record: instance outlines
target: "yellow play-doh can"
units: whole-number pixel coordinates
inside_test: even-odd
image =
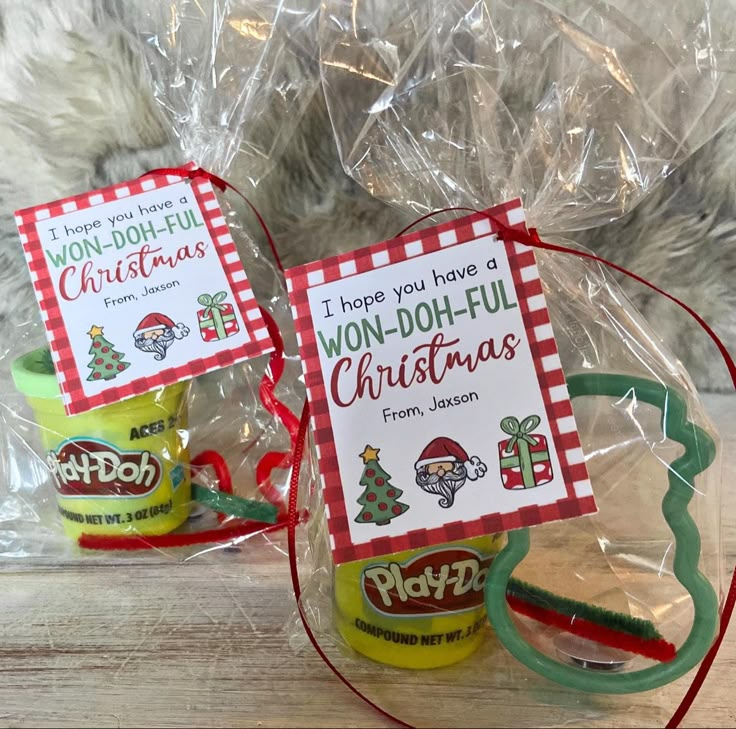
[[[57,502],[65,531],[75,541],[81,534],[112,535],[133,534],[148,535],[168,533],[178,527],[189,515],[191,496],[189,457],[187,446],[187,383],[179,383],[74,416],[66,415],[56,377],[49,363],[48,350],[42,347],[19,358],[12,364],[12,374],[17,389],[26,397],[38,425],[46,463],[54,478]]]
[[[411,550],[382,557],[338,565],[335,569],[334,599],[337,627],[344,640],[358,652],[376,661],[404,668],[427,669],[453,664],[471,655],[482,643],[487,622],[483,599],[483,588],[490,564],[503,545],[501,534],[464,540],[426,549]]]

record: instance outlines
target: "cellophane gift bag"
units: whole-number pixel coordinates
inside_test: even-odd
[[[251,189],[266,175],[315,88],[315,80],[300,69],[300,46],[316,40],[317,4],[270,2],[182,2],[120,5],[118,35],[146,65],[152,97],[158,102],[172,139],[170,167],[151,170],[141,177],[60,201],[32,200],[15,216],[20,232],[17,254],[29,260],[28,297],[36,293],[41,306],[30,319],[18,317],[15,338],[2,344],[0,402],[0,560],[24,569],[71,560],[103,563],[134,559],[174,562],[219,558],[253,535],[266,534],[284,525],[291,451],[303,394],[285,290],[274,256],[253,240],[261,233],[258,222],[234,188]],[[239,560],[226,556],[224,563],[239,569]]]
[[[347,683],[382,710],[408,724],[423,726],[648,726],[667,724],[694,680],[695,671],[716,639],[727,587],[722,539],[720,440],[685,369],[622,292],[613,273],[569,235],[621,217],[734,116],[734,8],[727,2],[642,3],[458,1],[399,4],[326,0],[320,22],[322,83],[345,171],[377,198],[430,221],[380,246],[305,267],[293,276],[292,303],[296,316],[320,322],[301,350],[305,361],[319,353],[325,386],[307,370],[312,416],[303,468],[321,481],[302,477],[300,513],[309,517],[295,532],[294,558],[301,613],[315,643]],[[397,297],[409,291],[397,272],[411,257],[433,251],[445,267],[426,265],[425,285],[446,285],[449,276],[474,275],[463,252],[485,235],[487,258],[500,249],[536,265],[541,285],[522,308],[531,317],[544,296],[548,317],[531,324],[545,329],[549,350],[534,355],[559,357],[561,377],[552,384],[581,446],[574,465],[584,464],[596,506],[595,512],[503,522],[490,518],[494,499],[534,499],[554,477],[551,436],[536,412],[523,410],[527,392],[508,370],[478,369],[489,398],[466,431],[486,444],[478,454],[447,432],[452,411],[474,397],[435,404],[436,414],[392,407],[376,413],[376,422],[340,420],[340,430],[364,431],[365,450],[335,459],[323,435],[325,400],[350,400],[341,389],[352,364],[332,360],[338,341],[328,318],[361,308],[362,326],[344,333],[345,348],[378,347],[392,330],[366,313],[369,305],[383,317],[375,290]],[[404,541],[392,539],[428,492],[456,516],[443,543],[428,541],[426,525],[415,521]],[[368,299],[355,287],[330,296],[324,284],[394,262]],[[395,311],[402,337],[422,326],[421,313],[447,325],[449,315],[440,296],[427,309]],[[389,379],[411,358],[386,362],[377,353],[359,373],[355,402],[373,397],[363,375],[374,374],[376,357]],[[372,552],[356,543],[356,520],[387,536]],[[464,529],[458,504],[474,501],[488,528]],[[483,300],[488,312],[516,306],[497,291]],[[502,333],[480,318],[474,330],[479,338]],[[300,296],[301,285],[321,285],[321,296]],[[493,400],[508,403],[504,418],[496,418]],[[477,289],[454,318],[476,306]],[[394,432],[394,422],[414,415],[418,419]],[[421,394],[418,382],[400,385]],[[488,469],[478,476],[476,455]],[[696,346],[713,347],[705,334]]]

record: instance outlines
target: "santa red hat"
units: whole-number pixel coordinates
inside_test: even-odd
[[[464,464],[469,480],[475,480],[486,473],[487,468],[476,455],[470,458],[464,448],[458,442],[446,437],[438,437],[431,441],[423,450],[415,465],[415,469],[418,470],[432,463],[447,462],[459,463]]]
[[[176,338],[180,339],[189,334],[189,329],[182,323],[177,324],[170,318],[160,313],[150,313],[142,319],[135,331],[135,334],[141,334],[149,331],[153,331],[159,329],[172,329]]]

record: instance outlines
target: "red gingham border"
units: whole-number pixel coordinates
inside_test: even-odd
[[[190,183],[179,176],[151,174],[137,179],[41,205],[16,211],[15,218],[24,252],[48,337],[52,357],[57,373],[65,409],[68,415],[76,414],[142,394],[158,387],[172,384],[273,351],[274,347],[242,265],[211,183],[207,179],[196,178]],[[93,397],[85,395],[57,298],[37,231],[37,222],[123,198],[127,198],[176,184],[191,184],[201,212],[236,300],[249,340],[245,345],[191,361],[185,365],[163,369],[157,375],[135,379],[124,385],[111,387]]]
[[[487,214],[510,228],[525,229],[524,212],[518,199],[489,210],[414,232],[359,250],[286,270],[286,277],[312,415],[311,420],[318,456],[334,559],[337,564],[452,541],[525,527],[595,512],[596,508],[563,372],[539,277],[534,251],[516,243],[495,243],[506,248],[521,311],[567,493],[566,497],[547,505],[525,507],[513,512],[488,514],[469,522],[456,521],[438,528],[414,530],[397,537],[384,536],[359,544],[352,543],[339,469],[325,387],[320,365],[313,322],[308,301],[307,289],[480,238],[497,230]]]

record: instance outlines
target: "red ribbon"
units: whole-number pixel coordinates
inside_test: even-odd
[[[267,411],[279,419],[286,428],[290,436],[291,448],[290,452],[269,451],[260,458],[256,468],[256,480],[259,489],[267,500],[279,507],[281,511],[286,511],[286,504],[283,496],[272,483],[271,474],[277,468],[288,468],[291,464],[291,454],[295,449],[299,425],[299,421],[291,410],[275,397],[274,390],[283,375],[285,366],[284,355],[284,344],[278,326],[272,317],[262,308],[261,310],[275,348],[269,360],[269,366],[262,379],[259,389],[260,399]]]
[[[706,332],[716,345],[724,360],[736,390],[736,364],[721,339],[702,317],[688,305],[642,277],[614,263],[592,253],[542,241],[536,229],[527,230],[508,227],[489,213],[471,208],[454,207],[435,211],[421,217],[401,231],[396,237],[400,236],[419,223],[427,219],[446,212],[465,212],[483,215],[490,220],[499,239],[596,261],[633,279],[667,298],[688,313]],[[309,405],[305,403],[294,453],[294,464],[290,485],[288,531],[289,555],[292,580],[299,613],[308,636],[320,657],[345,685],[360,698],[386,717],[404,727],[410,726],[377,705],[350,682],[330,660],[323,651],[310,627],[304,611],[300,603],[301,591],[296,555],[296,529],[300,519],[297,507],[297,495],[303,454],[309,417]],[[722,612],[719,633],[713,645],[701,664],[686,694],[667,725],[667,729],[676,729],[688,711],[706,678],[725,635],[736,601],[736,569],[734,569],[727,599]]]
[[[269,313],[261,307],[261,311],[274,347],[267,369],[263,376],[259,389],[259,397],[266,410],[285,426],[290,436],[291,447],[289,451],[269,451],[260,458],[256,468],[256,481],[259,489],[265,498],[283,511],[286,507],[284,497],[274,485],[271,478],[272,472],[279,468],[288,468],[291,464],[291,454],[295,447],[299,421],[295,414],[275,396],[274,391],[283,374],[285,367],[285,347],[278,325]],[[266,237],[279,271],[283,274],[284,269],[272,235],[261,214],[246,196],[229,182],[202,168],[178,167],[174,168],[155,168],[145,175],[158,175],[179,176],[189,179],[202,178],[206,179],[223,192],[229,189],[235,192],[249,207],[254,214]]]
[[[374,702],[353,685],[332,662],[320,645],[310,625],[301,603],[301,597],[302,593],[296,557],[296,529],[300,521],[300,515],[297,507],[300,475],[310,417],[309,403],[305,401],[300,421],[293,457],[294,466],[291,475],[288,508],[288,547],[291,577],[298,611],[306,633],[317,653],[336,676],[348,689],[379,713],[402,727],[407,727],[411,729],[411,726],[389,713]]]
[[[225,460],[219,452],[212,450],[208,450],[202,452],[191,460],[192,475],[194,476],[197,472],[208,465],[212,467],[215,472],[218,484],[218,489],[226,493],[233,494],[233,489],[231,475],[229,469]],[[226,514],[217,513],[218,522],[222,523],[226,519]]]
[[[293,464],[289,492],[287,525],[291,576],[299,613],[308,636],[318,654],[344,685],[385,717],[404,727],[410,726],[378,706],[353,685],[330,660],[320,646],[309,624],[300,601],[301,589],[296,558],[296,530],[301,516],[297,508],[299,482],[309,420],[309,404],[305,402],[299,423],[291,411],[272,394],[283,372],[284,366],[284,346],[277,325],[266,311],[262,310],[275,347],[269,363],[270,374],[265,372],[259,393],[265,408],[285,425],[291,437],[292,453],[270,452],[262,457],[257,466],[256,477],[260,488],[269,500],[281,505],[284,499],[270,481],[270,474],[276,468]],[[724,360],[736,390],[736,364],[722,341],[704,319],[688,305],[642,277],[614,263],[587,251],[581,251],[542,241],[536,229],[526,230],[508,227],[488,213],[470,208],[456,207],[436,211],[423,216],[402,231],[399,235],[425,219],[442,213],[460,211],[484,215],[491,221],[500,239],[546,250],[568,254],[598,262],[646,286],[676,304],[696,320],[716,345]],[[722,612],[719,635],[701,665],[683,700],[667,725],[668,729],[675,729],[690,708],[706,677],[721,645],[736,603],[736,570],[734,570],[727,599]],[[247,198],[227,181],[199,168],[160,168],[146,174],[176,175],[188,178],[204,177],[221,190],[232,189],[246,202],[255,215],[265,234],[279,269],[284,271],[273,239],[261,215]],[[256,526],[256,531],[269,531],[284,525],[278,523],[265,529]],[[170,540],[189,535],[161,535]],[[213,535],[219,533],[223,536],[227,529],[213,530]]]
[[[286,506],[283,496],[273,484],[271,478],[272,471],[277,468],[289,468],[291,461],[291,453],[294,449],[298,427],[298,419],[290,409],[276,398],[274,391],[283,374],[285,367],[285,347],[278,325],[269,313],[261,307],[260,309],[274,346],[267,369],[263,376],[259,389],[259,397],[266,410],[285,426],[290,436],[291,448],[289,452],[271,451],[263,455],[256,466],[256,481],[259,489],[266,499],[284,511]],[[189,179],[202,178],[206,179],[223,192],[229,189],[235,192],[249,207],[257,219],[266,237],[279,271],[283,274],[284,269],[273,238],[268,227],[260,213],[245,195],[229,182],[202,168],[175,167],[177,168],[158,168],[150,171],[145,175],[160,175],[179,176]]]
[[[256,217],[266,237],[279,270],[283,273],[284,269],[273,238],[263,218],[259,212],[246,196],[230,183],[208,171],[198,167],[176,167],[172,168],[156,168],[140,176],[158,175],[171,176],[177,176],[189,179],[202,178],[206,179],[223,192],[228,189],[232,190],[240,197],[244,200]]]
[[[736,604],[736,570],[735,568],[728,593],[721,616],[719,633],[713,645],[701,663],[683,699],[667,725],[667,729],[676,729],[680,724],[691,707],[703,684],[717,655],[724,638]]]

